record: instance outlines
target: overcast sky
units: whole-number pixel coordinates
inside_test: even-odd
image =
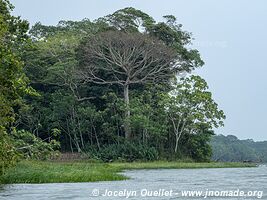
[[[267,140],[266,128],[267,124],[267,79],[266,75],[267,43],[267,1],[263,0],[196,0],[126,0],[41,0],[10,0],[15,6],[14,14],[19,15],[28,20],[31,25],[39,21],[46,25],[56,25],[59,20],[80,20],[84,18],[88,18],[92,20],[105,15],[110,14],[119,9],[131,6],[147,13],[157,20],[161,20],[164,15],[171,14],[177,17],[179,23],[183,24],[183,29],[193,33],[194,39],[194,47],[199,50],[206,64],[203,68],[194,72],[200,75],[206,79],[214,96],[220,107],[225,111],[227,118],[225,122],[225,127],[215,131],[218,134],[233,134],[242,139],[251,138],[255,140]]]

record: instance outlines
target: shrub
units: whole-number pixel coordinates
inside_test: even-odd
[[[17,159],[17,154],[13,145],[10,138],[6,132],[3,127],[0,126],[0,163],[0,175],[2,175],[5,171],[8,168],[12,166],[16,163]]]
[[[98,151],[95,146],[89,146],[86,148],[86,152],[90,158],[97,159],[101,160],[105,162],[120,161],[125,161],[130,162],[140,160],[145,161],[149,161],[158,160],[159,156],[159,154],[156,148],[143,145],[134,143],[126,142],[125,143],[119,144],[114,144],[108,145],[101,147]]]
[[[11,135],[12,139],[13,139],[13,143],[17,152],[24,158],[37,159],[44,160],[49,159],[55,157],[58,153],[56,150],[60,147],[60,143],[55,140],[51,140],[48,142],[43,141],[42,139],[37,137],[33,134],[27,131],[23,130],[14,130]]]

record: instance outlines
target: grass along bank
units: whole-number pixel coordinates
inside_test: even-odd
[[[95,163],[83,161],[84,162],[55,162],[33,161],[22,161],[15,167],[8,170],[0,179],[0,183],[4,184],[19,183],[56,183],[79,182],[113,181],[118,180],[124,180],[128,178],[118,173],[124,170],[139,169],[178,169],[211,168],[228,168],[251,167],[255,167],[255,164],[243,163],[224,163],[220,162],[202,163],[170,162],[163,161],[151,162],[116,163]]]

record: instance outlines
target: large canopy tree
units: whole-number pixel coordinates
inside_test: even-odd
[[[92,82],[96,84],[113,84],[120,85],[123,89],[124,98],[126,106],[125,121],[124,127],[126,139],[131,137],[131,129],[128,122],[130,114],[129,107],[129,89],[131,85],[136,84],[144,85],[148,83],[169,83],[170,79],[180,72],[189,71],[204,64],[197,51],[188,49],[185,46],[191,43],[191,36],[188,32],[183,32],[180,25],[176,24],[176,19],[172,16],[165,16],[166,22],[156,23],[153,18],[139,10],[132,8],[125,8],[105,17],[98,19],[98,22],[106,23],[107,27],[105,32],[100,32],[93,37],[89,37],[82,42],[79,48],[78,58],[80,62],[79,71],[79,79],[85,83]]]
[[[133,84],[144,84],[150,82],[168,81],[174,74],[174,72],[178,70],[176,56],[175,52],[170,48],[166,46],[163,42],[159,40],[140,33],[127,33],[116,31],[110,31],[99,34],[85,41],[80,47],[80,54],[81,66],[79,76],[84,82],[92,82],[98,84],[116,84],[123,87],[125,104],[126,104],[126,116],[125,131],[127,139],[131,136],[130,129],[127,120],[130,115],[129,104],[129,87]]]

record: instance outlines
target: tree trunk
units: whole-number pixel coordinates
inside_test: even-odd
[[[126,139],[130,139],[131,137],[131,133],[130,120],[129,122],[130,118],[130,114],[129,101],[129,84],[125,84],[124,87],[124,99],[126,107],[125,114],[125,120],[124,124],[125,136]]]
[[[176,136],[175,150],[175,153],[177,153],[178,148],[179,138]]]

